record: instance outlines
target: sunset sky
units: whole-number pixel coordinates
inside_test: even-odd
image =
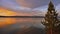
[[[34,15],[39,15],[37,16],[41,15],[41,14],[46,12],[48,7],[48,4],[50,0],[0,0],[0,6],[6,8],[7,8],[14,11],[14,12],[19,13],[17,12],[24,13],[27,15],[28,14],[31,15],[29,14]],[[53,4],[54,4],[57,11],[59,12],[60,10],[59,11],[60,5],[60,0],[52,0]]]
[[[49,4],[50,0],[0,0],[0,16],[44,16],[47,10],[48,7],[48,4]],[[15,22],[18,22],[18,21],[26,23],[25,22],[31,23],[30,22],[32,23],[33,22],[33,24],[35,24],[35,21],[37,25],[36,26],[39,26],[40,25],[39,23],[40,23],[40,21],[39,18],[37,19],[38,21],[36,21],[36,19],[28,19],[26,20],[26,19],[21,19],[19,20],[19,17],[18,20],[17,19],[14,19],[14,18],[12,19],[12,18],[7,18],[8,19],[0,18],[0,26],[4,26],[8,24],[15,24]],[[51,0],[55,7],[55,8],[58,12],[60,16],[60,0]],[[16,20],[17,20],[17,21]],[[33,20],[34,20],[34,21]],[[31,21],[32,21],[32,22]],[[37,24],[38,23],[38,24]],[[20,25],[20,24],[19,24]],[[39,24],[39,25],[38,24]]]

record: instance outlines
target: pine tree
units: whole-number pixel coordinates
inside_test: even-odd
[[[49,5],[48,6],[48,10],[46,14],[45,15],[44,22],[42,22],[46,27],[46,29],[48,33],[46,34],[54,34],[55,28],[56,27],[59,25],[58,14],[58,12],[57,14],[54,6],[52,2],[50,1]]]

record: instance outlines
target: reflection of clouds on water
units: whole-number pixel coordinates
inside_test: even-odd
[[[0,27],[3,26],[11,24],[14,24],[16,21],[16,19],[12,18],[0,18]]]
[[[22,32],[23,30],[23,32],[28,30],[28,32],[32,30],[31,28],[34,28],[33,31],[36,27],[37,31],[39,28],[39,31],[42,31],[44,32],[44,26],[40,24],[36,24],[28,23],[24,24],[24,23],[21,24],[17,23],[19,24],[15,23],[17,24],[9,25],[3,28],[3,32],[11,32],[12,30],[12,33],[16,31],[18,31]],[[40,30],[40,29],[41,29],[42,30]]]
[[[15,24],[11,26],[14,27],[19,27],[23,26],[24,27],[33,25],[34,26],[38,26],[36,27],[43,26],[40,22],[41,22],[42,18],[0,18],[0,23],[2,26],[6,25]]]
[[[18,30],[22,30],[20,31],[25,30],[26,30],[32,27],[34,28],[38,28],[43,29],[46,27],[44,25],[40,23],[40,21],[42,18],[41,19],[31,18],[1,18],[0,20],[3,20],[1,21],[0,22],[1,25],[0,26],[4,26],[1,30],[4,32],[8,32]],[[5,27],[5,25],[6,25],[6,26]]]
[[[39,27],[40,26],[44,26],[40,23],[40,19],[36,19],[30,18],[2,18],[0,19],[4,21],[0,21],[2,22],[1,25],[2,23],[9,24],[13,24],[12,27],[23,27],[21,26],[25,27],[23,26],[27,27],[31,26],[35,26]]]
[[[2,18],[0,18],[0,22],[3,22],[5,20]]]

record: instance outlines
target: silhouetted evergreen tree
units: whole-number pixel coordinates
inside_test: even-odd
[[[42,22],[46,27],[47,34],[57,34],[55,32],[57,31],[56,28],[59,24],[59,21],[57,17],[58,16],[58,12],[57,14],[56,11],[52,2],[50,1],[49,5],[48,6],[48,10],[46,14],[45,15],[44,22]]]

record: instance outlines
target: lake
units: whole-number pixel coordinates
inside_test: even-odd
[[[21,24],[40,24],[43,19],[44,18],[0,18],[0,27],[3,26],[14,24],[18,23]]]
[[[0,33],[6,34],[4,33],[8,34],[12,33],[14,32],[14,33],[19,31],[20,33],[20,34],[24,32],[26,33],[27,31],[27,33],[30,32],[28,33],[33,33],[38,34],[36,33],[35,32],[43,33],[44,34],[45,32],[44,28],[46,27],[40,22],[43,21],[43,18],[2,18],[1,16],[0,21]],[[35,31],[35,30],[36,30],[37,31]],[[42,31],[43,32],[41,32],[41,31]],[[9,32],[10,33],[8,33],[8,32]],[[26,32],[25,32],[25,31],[26,31]],[[34,31],[34,32],[33,32],[33,31]]]

